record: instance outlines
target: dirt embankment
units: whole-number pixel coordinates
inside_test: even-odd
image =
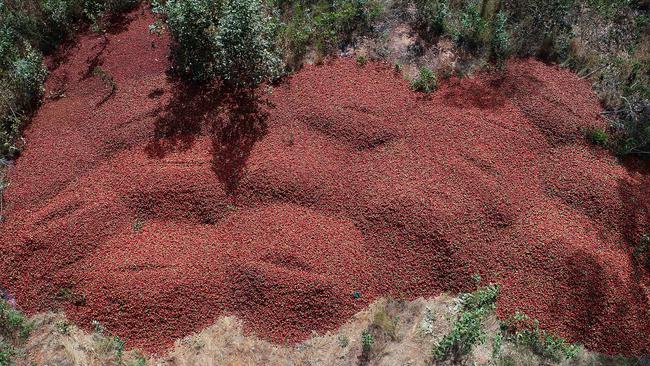
[[[471,288],[473,273],[503,286],[498,306],[502,316],[519,309],[540,320],[543,326],[599,352],[633,354],[649,353],[648,273],[633,262],[631,243],[650,228],[650,182],[647,174],[620,165],[609,155],[585,144],[580,128],[603,125],[598,102],[589,85],[567,71],[535,61],[512,61],[504,73],[448,82],[429,98],[409,91],[407,82],[385,65],[371,63],[362,68],[345,59],[307,68],[277,86],[260,89],[260,100],[242,102],[214,90],[189,88],[168,77],[168,39],[147,32],[153,16],[137,11],[105,36],[87,35],[61,54],[47,84],[47,94],[58,97],[46,101],[26,132],[27,148],[10,173],[11,185],[5,193],[7,219],[1,226],[0,285],[14,294],[20,306],[31,312],[62,306],[70,318],[86,327],[95,319],[134,346],[160,352],[178,338],[208,326],[221,315],[236,315],[244,320],[246,328],[274,341],[299,341],[315,332],[334,329],[377,297],[387,295],[412,298]]]

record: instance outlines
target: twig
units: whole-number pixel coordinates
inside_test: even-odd
[[[595,73],[605,68],[610,66],[609,64],[605,64],[600,67],[597,68],[585,75],[579,78],[582,79],[586,79],[588,78]]]
[[[8,185],[9,184],[5,185],[4,178],[5,178],[4,173],[0,178],[0,222],[4,221],[3,211],[4,213],[4,190]]]

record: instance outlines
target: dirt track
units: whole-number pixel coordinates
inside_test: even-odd
[[[310,66],[277,86],[260,90],[261,99],[236,106],[233,98],[212,90],[185,87],[166,76],[168,40],[147,33],[153,17],[137,12],[105,38],[89,34],[61,53],[46,85],[49,96],[64,90],[65,98],[47,100],[26,132],[27,148],[10,173],[11,185],[6,193],[7,219],[1,226],[0,286],[9,289],[22,307],[32,312],[63,306],[70,317],[84,326],[96,319],[134,346],[158,353],[172,344],[173,340],[211,324],[221,314],[242,316],[248,329],[275,341],[300,341],[315,331],[333,330],[376,297],[386,295],[414,297],[471,289],[473,273],[503,286],[498,308],[503,317],[518,309],[540,319],[542,326],[600,352],[632,354],[650,353],[648,273],[633,263],[631,243],[650,228],[650,176],[616,163],[609,153],[587,145],[580,128],[603,125],[598,102],[589,85],[569,72],[531,60],[510,62],[506,73],[445,83],[429,100],[409,90],[407,82],[385,65],[371,63],[362,68],[350,60],[337,60],[322,66]],[[115,79],[116,93],[92,71],[99,66]]]

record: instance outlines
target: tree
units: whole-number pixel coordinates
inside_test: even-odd
[[[216,56],[217,69],[220,77],[227,84],[237,87],[253,87],[264,81],[271,80],[280,75],[281,69],[281,60],[274,51],[271,36],[270,21],[262,15],[262,5],[260,0],[228,0],[224,4],[216,40],[217,51]]]

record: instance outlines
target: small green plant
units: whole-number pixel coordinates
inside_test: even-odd
[[[162,20],[158,19],[153,23],[149,25],[149,31],[151,34],[155,34],[159,36],[162,35],[163,29],[164,29]]]
[[[570,343],[562,338],[553,335],[539,328],[539,320],[532,319],[525,314],[517,312],[510,317],[502,327],[506,331],[507,339],[516,344],[530,348],[534,353],[551,360],[558,362],[564,359],[570,360],[576,356],[579,350],[578,346]]]
[[[33,323],[26,318],[22,313],[14,308],[7,302],[3,300],[0,300],[0,336],[6,340],[17,342],[21,342],[27,339],[33,327]]]
[[[591,142],[597,145],[603,146],[607,146],[609,142],[609,136],[607,132],[603,129],[601,128],[593,128],[588,131],[588,136]]]
[[[363,55],[359,55],[356,59],[356,63],[361,67],[365,66],[367,64],[368,60],[368,58],[367,57]]]
[[[452,329],[450,333],[446,334],[434,347],[433,352],[433,357],[437,360],[444,360],[453,355],[454,357],[463,356],[469,353],[475,344],[485,342],[486,334],[482,327],[483,321],[488,314],[494,310],[500,287],[490,284],[471,293],[462,294],[459,298],[460,313],[452,325]]]
[[[118,365],[121,365],[122,363],[123,354],[125,349],[126,341],[117,336],[113,336],[112,339],[113,345],[114,347],[115,359]]]
[[[374,343],[375,342],[374,337],[369,331],[365,330],[362,333],[361,337],[362,349],[364,353],[368,353],[371,349]]]
[[[403,66],[401,62],[397,61],[394,65],[394,72],[397,74],[401,74],[403,70]]]
[[[138,217],[139,218],[136,218],[133,224],[133,231],[137,233],[140,233],[143,229],[145,222],[144,220]]]
[[[421,67],[418,75],[411,83],[411,88],[415,91],[422,92],[428,94],[436,90],[438,85],[436,74],[428,67]]]
[[[348,346],[349,344],[349,339],[347,336],[343,335],[339,335],[338,338],[338,342],[341,348],[344,348]]]
[[[69,334],[69,329],[70,325],[67,321],[63,320],[62,321],[58,321],[55,325],[56,328],[59,333],[65,335]]]
[[[492,359],[498,359],[501,351],[501,348],[503,344],[503,336],[501,332],[497,332],[497,333],[494,338],[493,342],[492,353]]]
[[[641,237],[632,254],[634,258],[642,260],[645,255],[645,261],[643,261],[646,268],[650,269],[650,234],[643,234]]]

